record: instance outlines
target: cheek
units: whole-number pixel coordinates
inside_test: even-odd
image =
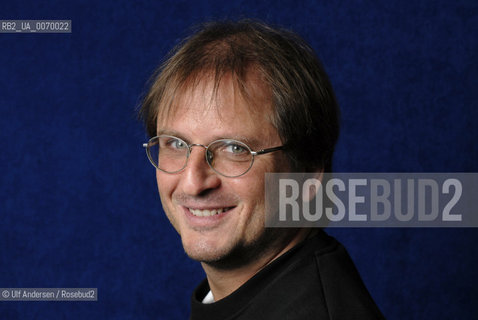
[[[241,184],[236,184],[233,189],[240,198],[243,205],[240,217],[237,217],[235,229],[246,243],[252,243],[258,239],[259,235],[264,232],[265,207],[265,203],[264,180],[258,176],[252,179],[244,179]]]
[[[158,170],[156,170],[156,178],[158,190],[162,201],[164,205],[167,202],[163,202],[171,198],[171,195],[175,187],[175,181],[174,176],[167,174],[164,173]]]
[[[161,171],[157,170],[156,171],[156,179],[158,186],[159,189],[161,178]]]
[[[156,174],[157,184],[161,202],[164,212],[172,225],[179,234],[181,234],[181,230],[178,218],[175,216],[175,212],[174,207],[172,201],[172,194],[175,188],[175,181],[174,176],[169,175],[157,170]]]
[[[289,168],[285,157],[277,159],[271,157],[269,158],[258,159],[254,164],[250,171],[240,179],[235,180],[233,183],[233,189],[245,203],[249,207],[257,207],[256,209],[263,211],[265,210],[265,189],[266,173],[271,172],[281,172],[288,171]]]
[[[238,195],[243,202],[246,206],[251,207],[257,206],[265,202],[264,183],[264,173],[261,169],[261,171],[256,171],[261,174],[252,174],[255,172],[250,172],[245,176],[242,177],[242,179],[237,179],[231,186],[230,190]]]

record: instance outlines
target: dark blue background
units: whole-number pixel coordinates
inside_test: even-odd
[[[148,78],[166,53],[187,31],[190,26],[209,19],[247,17],[257,18],[295,30],[317,50],[330,76],[343,112],[343,128],[335,159],[335,170],[343,172],[478,172],[477,79],[478,70],[477,43],[478,5],[476,1],[269,1],[245,0],[232,2],[216,1],[1,1],[0,19],[72,19],[73,34],[0,34],[0,287],[98,287],[99,302],[0,302],[0,319],[185,319],[189,313],[189,295],[204,274],[199,265],[183,255],[179,239],[162,213],[152,166],[148,163],[141,144],[147,139],[142,126],[135,118],[135,110]],[[478,229],[335,229],[329,231],[347,246],[376,302],[389,319],[477,319]]]

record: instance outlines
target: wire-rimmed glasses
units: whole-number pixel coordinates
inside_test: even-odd
[[[205,156],[207,164],[217,173],[226,177],[238,177],[243,175],[249,171],[253,164],[255,156],[281,150],[285,146],[281,146],[254,151],[244,143],[240,141],[232,139],[220,139],[212,142],[208,145],[196,144],[189,144],[180,138],[168,135],[160,135],[152,138],[146,143],[143,144],[150,162],[158,169],[164,172],[173,174],[179,172],[185,168],[193,147],[197,146],[205,148]]]

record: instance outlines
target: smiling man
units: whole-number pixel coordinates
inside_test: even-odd
[[[332,155],[339,131],[339,110],[327,75],[310,47],[293,33],[250,21],[208,23],[174,50],[169,58],[160,68],[145,99],[140,113],[152,138],[145,145],[149,159],[155,167],[159,193],[165,213],[181,237],[185,252],[193,259],[201,262],[207,277],[194,292],[192,298],[191,319],[381,319],[381,315],[363,284],[345,249],[335,240],[319,229],[297,228],[265,228],[265,174],[269,172],[327,172],[331,170]]]

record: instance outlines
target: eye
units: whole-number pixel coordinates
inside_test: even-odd
[[[249,151],[246,147],[236,143],[231,143],[233,142],[226,144],[224,148],[224,151],[235,155],[241,155],[247,153],[249,153]]]
[[[177,139],[173,139],[172,143],[171,141],[171,146],[178,149],[186,148],[187,147],[185,143],[182,141]]]
[[[232,140],[223,140],[218,143],[217,148],[218,149],[214,149],[214,153],[217,157],[216,162],[224,160],[230,161],[235,163],[244,162],[249,162],[252,157],[250,150],[246,145],[238,141]]]
[[[183,141],[179,139],[175,138],[168,138],[165,142],[163,146],[163,147],[173,149],[182,149],[187,148],[187,144]]]

